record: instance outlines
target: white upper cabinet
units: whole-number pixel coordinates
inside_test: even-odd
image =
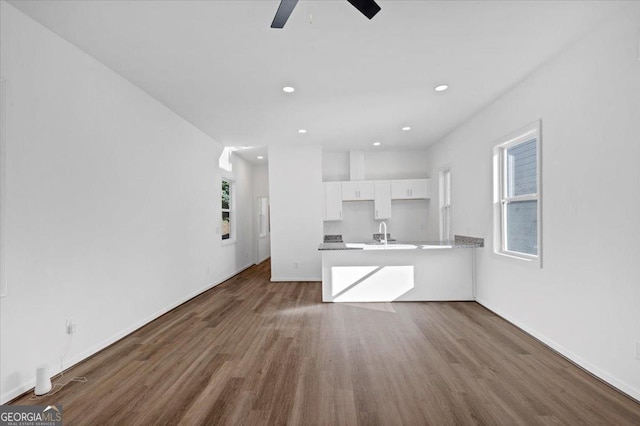
[[[374,217],[376,220],[391,219],[391,186],[390,181],[374,181],[374,190],[375,194],[374,203]]]
[[[375,191],[374,188],[374,181],[359,181],[358,192],[359,200],[374,200]]]
[[[430,198],[430,179],[404,179],[400,180],[391,180],[391,198],[396,200],[403,199],[426,199]]]
[[[347,181],[341,182],[342,192],[342,200],[346,201],[357,200],[358,188],[357,182]]]
[[[342,201],[374,201],[374,216],[375,220],[391,219],[392,213],[391,208],[393,200],[430,199],[430,179],[421,179],[386,180],[376,181],[358,181],[324,182],[324,221],[343,221]]]
[[[324,221],[333,221],[342,220],[342,187],[341,182],[324,182]]]
[[[355,201],[374,200],[374,181],[342,181],[342,201]]]

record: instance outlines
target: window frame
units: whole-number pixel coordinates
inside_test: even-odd
[[[439,184],[439,230],[440,240],[444,241],[453,239],[452,218],[452,197],[451,166],[447,165],[440,168],[438,172]]]
[[[236,235],[236,214],[235,191],[235,179],[223,175],[220,180],[220,195],[219,199],[221,210],[220,217],[220,232],[222,245],[228,245],[236,243],[237,240]],[[229,182],[229,209],[222,208],[222,182]],[[229,234],[229,238],[224,239],[223,228],[223,221],[222,216],[224,212],[229,212],[229,219],[230,225]]]
[[[542,254],[543,250],[542,241],[542,150],[541,120],[538,120],[500,139],[494,147],[494,253],[499,255],[530,262],[542,267]],[[507,244],[508,237],[507,232],[508,223],[507,214],[507,207],[511,202],[536,201],[537,228],[536,233],[537,254],[535,255],[509,250]],[[507,150],[521,144],[532,140],[536,139],[536,193],[513,196],[507,196],[509,174],[506,154]]]

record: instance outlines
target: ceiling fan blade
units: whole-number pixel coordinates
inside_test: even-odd
[[[379,5],[373,0],[348,0],[353,6],[369,19],[372,19],[381,9]]]
[[[276,28],[280,29],[283,28],[288,19],[296,5],[299,0],[281,0],[280,4],[278,8],[275,16],[271,25],[271,28]]]

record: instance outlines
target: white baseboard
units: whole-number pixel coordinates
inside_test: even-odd
[[[565,348],[554,341],[544,336],[510,316],[483,300],[476,297],[476,302],[517,327],[546,345],[567,359],[603,381],[632,398],[640,402],[640,390],[588,362],[576,354]]]
[[[272,282],[321,282],[323,278],[319,277],[317,278],[301,277],[276,277],[272,276],[270,280]]]
[[[184,297],[164,308],[154,313],[126,328],[97,344],[71,358],[62,365],[63,371],[81,362],[105,348],[139,329],[182,304],[220,284],[252,266],[252,264],[248,264],[234,272]],[[0,404],[4,404],[9,401],[19,396],[35,387],[35,376],[34,378],[4,393],[0,397]],[[49,371],[52,377],[62,372],[58,366]]]
[[[256,265],[260,264],[265,261],[271,258],[269,257],[271,256],[267,256],[259,260],[255,263]]]

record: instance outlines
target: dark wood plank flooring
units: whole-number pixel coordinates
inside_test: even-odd
[[[322,304],[320,283],[271,283],[268,261],[242,273],[163,316],[66,372],[65,377],[86,376],[88,383],[72,383],[55,395],[33,402],[28,394],[13,402],[19,404],[62,404],[65,425],[255,424],[334,425],[525,425],[640,425],[640,404],[608,387],[507,322],[473,302],[386,303],[368,304]]]

